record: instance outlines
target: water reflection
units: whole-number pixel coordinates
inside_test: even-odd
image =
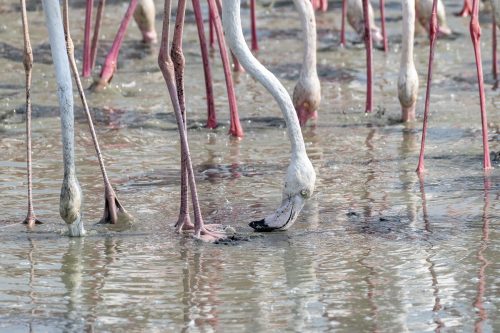
[[[222,303],[217,294],[221,288],[223,265],[221,260],[217,258],[221,255],[220,250],[215,249],[193,249],[187,244],[185,238],[180,241],[180,255],[183,266],[182,273],[182,279],[183,291],[181,296],[183,307],[183,318],[184,326],[181,332],[187,332],[195,328],[203,332],[207,331],[215,331],[218,327],[219,321],[218,306]],[[207,250],[210,253],[203,253]]]
[[[484,176],[484,203],[482,215],[482,234],[480,246],[477,253],[477,257],[480,263],[478,275],[477,295],[474,301],[474,306],[478,311],[476,320],[474,326],[474,332],[483,332],[484,325],[487,321],[488,317],[487,311],[484,307],[484,297],[486,286],[486,269],[491,263],[485,256],[485,251],[487,250],[490,239],[489,238],[490,231],[489,228],[490,223],[489,219],[490,197],[491,181],[488,176]],[[492,328],[489,326],[488,330]]]

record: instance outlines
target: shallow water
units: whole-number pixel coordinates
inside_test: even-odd
[[[177,216],[179,192],[179,145],[173,114],[162,77],[156,65],[157,49],[148,50],[141,46],[135,23],[130,27],[111,88],[102,93],[88,95],[111,180],[123,205],[138,220],[134,229],[118,233],[95,226],[103,211],[102,182],[82,109],[77,107],[77,172],[84,194],[84,219],[90,235],[82,239],[70,239],[60,233],[65,227],[57,212],[62,171],[58,109],[48,41],[40,6],[31,5],[29,15],[35,59],[33,93],[34,204],[37,217],[45,222],[30,232],[19,224],[26,212],[26,190],[23,105],[24,101],[21,24],[15,4],[0,4],[0,66],[3,70],[0,91],[0,332],[145,331],[353,332],[450,331],[495,331],[500,329],[500,246],[498,230],[500,226],[500,163],[487,177],[483,175],[480,119],[473,54],[468,33],[468,20],[450,16],[459,6],[448,1],[449,24],[458,34],[455,38],[438,40],[437,46],[425,175],[421,182],[416,175],[428,50],[425,34],[416,36],[416,64],[420,77],[418,122],[408,125],[398,124],[399,106],[396,94],[400,43],[400,3],[389,0],[387,8],[390,53],[375,52],[375,113],[364,115],[365,52],[358,44],[338,49],[339,3],[331,3],[329,12],[318,15],[319,40],[318,67],[324,96],[317,125],[304,130],[307,149],[318,175],[315,193],[290,231],[257,236],[228,246],[204,244],[175,234],[172,226]],[[246,223],[270,212],[280,201],[282,181],[289,156],[289,145],[280,112],[268,93],[246,74],[235,75],[239,109],[246,133],[242,142],[228,138],[228,110],[220,61],[214,51],[215,92],[220,126],[217,130],[204,130],[205,114],[204,86],[193,15],[188,13],[185,35],[187,107],[191,121],[189,135],[205,221],[231,225],[240,232],[254,235]],[[296,14],[289,5],[270,10],[259,6],[260,51],[257,56],[292,90],[300,68],[302,43]],[[490,149],[499,152],[499,91],[492,91],[489,16],[483,13],[483,64],[486,72]],[[81,58],[84,2],[75,3],[71,14],[77,57]],[[110,23],[105,28],[97,62],[102,63],[116,26]],[[105,11],[109,22],[117,23],[127,4],[112,2]],[[248,9],[241,10],[248,28]],[[348,30],[348,40],[356,40],[352,31]]]

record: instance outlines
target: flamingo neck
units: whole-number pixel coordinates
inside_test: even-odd
[[[75,175],[74,131],[74,118],[73,103],[72,82],[64,35],[61,14],[58,0],[42,0],[48,30],[53,63],[55,67],[55,71],[58,89],[57,91],[59,100],[61,124],[65,182],[71,176]]]
[[[302,0],[293,0],[298,11],[303,33],[304,33],[304,51],[303,64],[300,75],[302,80],[317,76],[316,63],[316,24],[314,12],[311,2]]]
[[[414,67],[413,57],[414,39],[415,15],[415,0],[403,0],[402,4],[403,8],[402,11],[403,15],[402,50],[401,57],[401,61],[402,67]]]
[[[240,0],[223,0],[222,19],[225,33],[229,46],[241,64],[250,75],[261,83],[271,94],[274,97],[280,108],[287,126],[287,132],[291,145],[292,160],[303,157],[307,157],[302,134],[293,103],[287,91],[276,77],[261,64],[252,54],[247,45],[242,32],[240,14]]]

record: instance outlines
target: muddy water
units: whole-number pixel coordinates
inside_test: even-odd
[[[62,171],[59,120],[49,46],[40,5],[32,4],[29,13],[35,57],[33,94],[34,112],[34,203],[37,216],[45,223],[28,232],[19,222],[25,217],[26,197],[23,101],[24,74],[22,64],[21,22],[15,4],[1,3],[0,66],[3,70],[0,85],[0,240],[0,332],[68,332],[263,331],[272,332],[293,331],[386,332],[443,330],[492,332],[500,329],[499,248],[500,207],[499,162],[489,176],[483,176],[480,121],[473,57],[466,19],[449,17],[455,38],[438,40],[427,151],[427,171],[422,181],[415,175],[423,110],[423,89],[421,84],[417,123],[404,126],[393,121],[399,114],[396,87],[400,45],[400,3],[388,1],[390,52],[375,52],[375,113],[366,116],[363,111],[365,82],[363,49],[351,42],[346,50],[338,49],[339,2],[318,17],[319,39],[319,72],[322,80],[323,100],[317,125],[304,130],[307,148],[318,175],[316,191],[291,230],[254,238],[228,246],[202,244],[174,233],[179,194],[179,144],[172,110],[156,60],[157,49],[142,48],[135,24],[131,25],[117,72],[109,90],[89,96],[109,174],[121,200],[137,221],[135,228],[121,233],[96,227],[103,208],[102,183],[82,110],[77,108],[77,172],[84,194],[84,219],[90,235],[82,239],[70,239],[60,234],[65,227],[57,212]],[[211,131],[204,129],[205,109],[203,78],[192,14],[188,13],[185,39],[187,102],[191,128],[189,134],[205,221],[229,224],[243,233],[253,234],[246,223],[267,213],[277,206],[290,149],[278,108],[267,92],[246,74],[235,75],[238,103],[246,136],[240,143],[227,137],[228,111],[220,62],[214,51],[215,92],[220,128]],[[292,7],[284,6],[271,10],[259,6],[260,59],[280,77],[290,92],[297,78],[301,59],[300,26]],[[500,94],[492,89],[489,17],[485,13],[482,40],[490,127],[489,136],[492,151],[499,152]],[[127,4],[116,2],[109,4],[98,63],[102,63],[116,25]],[[77,2],[72,9],[73,31],[79,59],[82,50],[83,2]],[[428,51],[425,35],[419,34],[416,41],[416,65],[423,83]],[[458,11],[458,4],[449,3],[448,12]],[[349,29],[348,40],[356,40]]]

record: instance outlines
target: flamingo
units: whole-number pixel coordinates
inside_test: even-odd
[[[402,110],[402,122],[415,121],[415,109],[419,85],[418,75],[414,64],[413,55],[414,34],[415,26],[415,0],[403,0],[402,3],[403,28],[402,37],[402,45],[401,60],[398,84],[398,95]]]
[[[317,119],[317,111],[319,107],[321,99],[321,88],[316,67],[316,25],[314,11],[312,4],[307,1],[296,1],[295,4],[298,11],[304,36],[304,53],[302,66],[299,79],[293,91],[293,102],[298,116],[299,122],[301,126],[305,125],[308,119]]]
[[[119,202],[107,176],[88,107],[86,103],[73,54],[73,44],[69,32],[68,5],[66,0],[64,4],[65,14],[65,27],[63,27],[58,0],[44,0],[42,3],[44,8],[45,18],[48,31],[52,57],[55,68],[61,117],[64,175],[60,199],[60,215],[67,224],[69,236],[85,236],[85,231],[81,214],[82,194],[76,174],[75,165],[74,142],[74,119],[72,85],[70,69],[73,71],[84,106],[92,137],[103,176],[105,188],[105,210],[101,223],[116,223],[121,218],[132,219]],[[29,37],[28,24],[26,14],[25,0],[21,0],[22,16],[25,47],[24,48],[24,64],[26,75],[26,111],[28,156],[27,160],[28,178],[28,215],[25,221],[31,228],[37,221],[32,209],[31,158],[31,102],[30,98],[31,72],[33,61]]]
[[[307,155],[298,119],[290,96],[278,79],[269,71],[253,56],[246,43],[242,31],[240,12],[240,0],[223,0],[223,8],[222,21],[229,46],[245,70],[268,90],[277,102],[283,114],[287,127],[287,132],[291,145],[291,157],[285,178],[285,182],[282,192],[282,201],[279,208],[273,213],[260,220],[251,222],[250,226],[258,231],[286,230],[292,226],[306,201],[313,194],[316,176],[313,166]],[[293,0],[298,7],[301,1],[310,1],[308,0]]]

